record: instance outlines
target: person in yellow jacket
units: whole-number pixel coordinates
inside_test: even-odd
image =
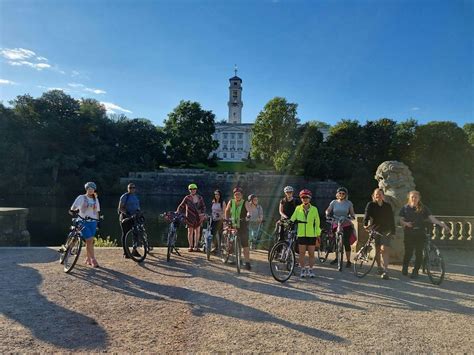
[[[293,221],[304,222],[306,223],[297,223],[297,235],[299,250],[299,261],[301,268],[300,278],[312,278],[315,276],[313,269],[315,258],[315,250],[320,244],[319,238],[321,234],[320,222],[318,209],[310,203],[312,196],[311,190],[303,189],[299,194],[302,204],[297,206],[290,219]],[[306,251],[308,251],[309,259],[309,266],[305,267],[305,257]]]

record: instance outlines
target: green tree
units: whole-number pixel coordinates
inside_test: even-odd
[[[211,137],[215,131],[215,115],[210,111],[203,110],[198,102],[182,101],[172,112],[168,114],[168,118],[165,122],[164,133],[167,141],[166,148],[166,152],[169,163],[175,165],[183,164],[187,166],[194,163],[205,163],[209,161],[210,153],[218,147],[218,142]]]
[[[272,163],[278,171],[286,170],[292,159],[296,145],[295,138],[296,131],[299,120],[297,117],[297,104],[293,103],[288,103],[285,98],[275,97],[268,102],[258,116],[252,129],[252,149],[251,153],[253,157],[259,160]]]
[[[463,128],[466,133],[467,134],[469,143],[473,146],[474,146],[474,123],[466,123],[463,127]]]

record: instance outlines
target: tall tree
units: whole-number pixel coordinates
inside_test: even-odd
[[[183,164],[187,166],[194,163],[207,163],[209,160],[210,153],[218,147],[218,142],[211,137],[215,131],[215,115],[210,111],[203,110],[198,102],[182,101],[172,112],[168,114],[168,118],[165,122],[164,132],[167,141],[166,152],[169,163],[176,165]]]
[[[251,153],[254,158],[273,164],[277,170],[281,171],[287,168],[293,155],[296,144],[295,139],[295,134],[299,120],[297,116],[297,104],[293,103],[288,103],[286,99],[281,97],[275,97],[268,102],[258,116],[252,129],[252,149]]]

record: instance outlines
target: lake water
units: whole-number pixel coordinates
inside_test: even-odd
[[[71,218],[68,213],[69,208],[76,196],[66,199],[61,197],[47,196],[11,196],[0,200],[0,205],[6,207],[24,207],[29,208],[27,227],[30,233],[32,246],[49,246],[62,244],[70,226]],[[174,210],[183,198],[179,196],[139,196],[142,209],[146,218],[146,228],[153,246],[165,246],[165,237],[168,225],[159,215],[164,212]],[[109,236],[120,244],[121,232],[117,212],[117,207],[119,196],[105,196],[99,196],[102,213],[105,219],[101,222],[100,235],[104,237]],[[278,204],[281,196],[260,198],[260,203],[264,210],[266,231],[273,231],[274,224],[278,217]],[[183,226],[178,232],[178,246],[187,246],[187,231]],[[204,200],[210,213],[210,198]]]

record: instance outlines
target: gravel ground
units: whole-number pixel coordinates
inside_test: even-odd
[[[58,262],[57,248],[0,248],[0,352],[285,352],[378,352],[473,353],[474,251],[458,250],[443,250],[447,260],[448,275],[441,286],[432,286],[425,275],[414,281],[401,275],[399,266],[391,267],[391,280],[382,280],[374,273],[361,280],[346,269],[341,273],[329,265],[317,265],[316,279],[302,280],[294,277],[284,284],[277,283],[271,276],[264,252],[253,252],[253,270],[237,275],[234,266],[223,264],[215,258],[208,262],[202,253],[190,253],[182,249],[182,257],[175,257],[169,264],[165,260],[165,250],[158,249],[141,265],[121,258],[121,250],[117,248],[95,249],[101,268],[95,269],[80,264],[69,274],[65,274]]]

